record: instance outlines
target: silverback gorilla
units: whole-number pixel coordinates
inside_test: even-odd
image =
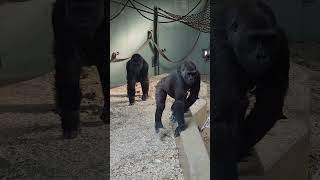
[[[179,136],[181,131],[185,130],[186,127],[184,117],[184,113],[188,111],[190,106],[198,99],[200,88],[200,74],[196,68],[195,64],[190,61],[186,61],[175,71],[171,73],[167,76],[160,80],[156,86],[156,104],[155,123],[155,127],[156,133],[159,133],[159,129],[164,127],[161,120],[163,111],[165,107],[165,103],[167,95],[175,99],[174,103],[171,107],[173,114],[174,119],[177,121],[178,125],[175,131],[175,136]],[[189,91],[189,96],[187,95]]]
[[[143,94],[142,96],[142,100],[145,101],[148,97],[149,86],[148,71],[148,65],[147,63],[140,54],[134,54],[131,59],[127,62],[126,66],[127,76],[127,93],[129,100],[130,105],[133,105],[135,102],[135,86],[136,82],[140,82],[142,89]]]
[[[99,74],[104,96],[104,104],[103,111],[100,117],[105,123],[109,123],[108,110],[109,112],[109,103],[105,94],[108,90],[107,84],[108,80],[108,72],[109,74],[107,63],[108,56],[107,52],[108,34],[109,29],[107,27],[106,2],[103,0],[56,0],[53,6],[52,19],[54,34],[54,45],[55,67],[56,72],[55,74],[56,106],[62,121],[63,137],[67,139],[76,137],[79,132],[79,113],[81,97],[80,87],[79,83],[81,67],[83,66],[94,65],[97,67]]]
[[[278,25],[272,11],[267,5],[260,1],[253,1],[239,2],[227,5],[218,10],[213,25],[215,26],[211,34],[211,52],[213,52],[213,60],[211,68],[212,91],[214,107],[212,112],[213,122],[212,134],[213,158],[213,179],[218,180],[238,180],[237,166],[237,162],[247,156],[255,144],[261,140],[265,135],[274,125],[276,121],[284,117],[282,113],[283,106],[288,86],[289,62],[289,52],[287,38],[284,32]],[[247,93],[255,87],[255,92],[256,102],[253,108],[247,116],[245,116],[248,105],[248,100]]]

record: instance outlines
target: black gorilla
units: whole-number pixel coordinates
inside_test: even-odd
[[[221,8],[216,11],[215,20],[213,24],[214,28],[211,34],[211,52],[213,52],[213,60],[211,68],[212,91],[214,107],[212,112],[213,122],[212,134],[213,156],[213,179],[218,180],[234,180],[238,179],[237,170],[237,162],[246,156],[252,147],[265,136],[266,133],[274,126],[275,122],[283,117],[282,110],[288,86],[289,62],[289,52],[287,38],[284,32],[278,25],[272,11],[267,5],[260,1],[251,1],[241,2],[236,3]],[[248,105],[247,93],[255,87],[256,104],[247,117],[245,116]]]
[[[106,96],[109,88],[108,85],[108,66],[107,62],[108,56],[108,51],[107,47],[109,30],[107,26],[107,19],[106,2],[103,0],[56,0],[53,6],[52,19],[54,34],[54,45],[55,67],[56,72],[55,74],[56,106],[62,121],[63,137],[66,138],[72,138],[76,137],[79,131],[79,112],[81,96],[79,81],[80,77],[81,66],[95,65],[98,69],[104,96],[104,104],[103,111],[100,117],[105,123],[109,123],[108,110],[109,112],[109,102]]]
[[[130,105],[133,105],[135,102],[135,86],[136,82],[140,82],[142,89],[143,94],[142,99],[144,102],[148,97],[149,86],[148,69],[148,64],[143,58],[140,54],[134,54],[131,59],[127,62],[126,66],[127,76],[127,93],[129,100]]]
[[[165,103],[167,95],[175,99],[174,103],[171,107],[173,114],[174,119],[178,122],[178,126],[175,131],[175,136],[179,136],[181,131],[183,131],[186,127],[184,117],[184,113],[188,111],[190,106],[198,99],[200,88],[200,74],[196,68],[195,64],[190,61],[186,61],[175,71],[171,73],[167,76],[161,79],[156,86],[156,102],[155,125],[155,129],[158,134],[160,128],[164,128],[161,120],[163,111],[165,107]],[[187,95],[189,91],[189,96]]]

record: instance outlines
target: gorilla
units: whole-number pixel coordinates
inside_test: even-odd
[[[185,130],[186,127],[184,117],[184,113],[188,111],[190,106],[198,99],[200,88],[200,74],[196,68],[195,64],[190,61],[186,61],[175,71],[174,71],[167,76],[161,79],[156,86],[156,102],[155,125],[155,129],[156,133],[159,133],[159,129],[164,127],[161,120],[163,111],[165,108],[165,103],[167,95],[175,99],[174,103],[171,107],[173,114],[174,121],[177,121],[178,125],[175,131],[175,137],[179,136],[181,131]],[[189,91],[189,96],[187,95]]]
[[[107,63],[108,55],[108,44],[109,29],[107,26],[107,2],[104,0],[58,0],[53,4],[52,21],[54,36],[55,77],[55,97],[57,109],[62,121],[61,125],[63,130],[63,137],[67,139],[74,138],[79,134],[79,113],[81,97],[80,85],[79,83],[81,67],[95,65],[98,70],[104,96],[104,105],[102,113],[100,117],[105,123],[109,123],[108,110],[109,112],[109,102],[106,94],[109,88],[108,83],[109,68]]]
[[[131,58],[127,63],[126,65],[127,77],[127,93],[129,100],[129,104],[132,105],[135,103],[135,86],[136,82],[140,82],[142,89],[143,94],[142,96],[142,100],[145,101],[148,97],[149,86],[148,69],[148,64],[143,58],[140,54],[134,54]]]
[[[285,117],[282,112],[285,98],[288,87],[289,71],[289,54],[288,41],[285,33],[278,25],[272,10],[264,2],[257,0],[240,1],[222,6],[215,13],[213,26],[215,26],[211,34],[211,52],[214,52],[211,65],[211,74],[213,102],[213,108],[212,112],[213,122],[212,132],[213,160],[213,179],[218,180],[238,180],[237,166],[237,162],[249,155],[254,145],[262,139],[265,135],[274,125],[276,121]],[[254,107],[246,117],[249,101],[247,95],[255,87],[254,93],[256,100]]]

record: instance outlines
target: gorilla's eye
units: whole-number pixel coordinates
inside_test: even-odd
[[[188,75],[191,76],[195,76],[196,74],[196,72],[188,72]]]

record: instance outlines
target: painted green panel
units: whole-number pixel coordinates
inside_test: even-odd
[[[126,8],[121,15],[112,21],[110,25],[111,26],[110,53],[119,52],[118,58],[130,57],[143,43],[147,38],[147,31],[153,29],[153,22],[146,19],[139,15],[138,12],[130,8]],[[166,49],[165,53],[171,60],[179,60],[188,53],[189,53],[196,39],[199,32],[179,22],[173,22],[175,23],[158,24],[158,40],[160,48]],[[197,4],[198,0],[147,0],[141,1],[139,1],[150,7],[157,6],[167,11],[180,15],[184,15]],[[202,74],[209,74],[209,63],[204,61],[202,57],[202,49],[209,48],[210,41],[209,38],[209,34],[201,33],[199,40],[195,48],[191,54],[190,59],[195,62]],[[123,62],[111,63],[110,78],[111,85],[126,83],[126,71],[125,66],[127,61]],[[154,70],[152,66],[153,53],[151,47],[146,47],[139,52],[147,61],[149,64],[149,76],[154,75]],[[167,61],[160,55],[160,73],[164,73],[169,72],[176,68],[179,64],[174,64]],[[111,2],[111,10],[110,14],[111,16],[119,11],[122,6]],[[193,13],[199,12],[203,8],[203,4],[200,5]],[[153,19],[153,14],[144,14],[151,19]],[[169,21],[160,17],[158,21]],[[136,4],[138,8],[147,9],[137,4]],[[121,1],[126,3],[126,0]]]

